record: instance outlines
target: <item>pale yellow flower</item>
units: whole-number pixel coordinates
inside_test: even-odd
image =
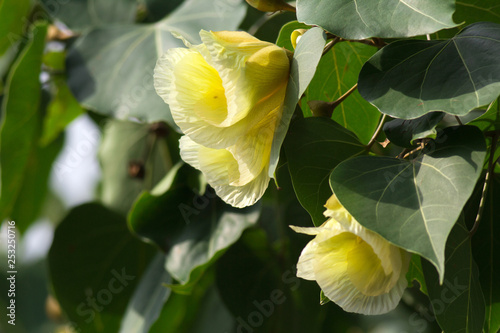
[[[370,315],[382,314],[393,310],[398,304],[407,285],[406,275],[409,264],[410,254],[400,248],[393,245],[377,234],[361,226],[340,203],[334,194],[325,205],[327,209],[324,214],[328,219],[322,226],[309,228],[291,227],[297,232],[316,236],[302,251],[297,266],[297,276],[309,280],[315,280],[328,298],[336,303],[346,311]]]
[[[276,128],[281,118],[290,65],[286,51],[271,43],[261,41],[244,32],[209,32],[201,30],[200,35],[203,43],[195,46],[185,42],[187,48],[172,48],[158,60],[154,75],[156,91],[169,105],[174,120],[185,135],[180,140],[180,155],[185,162],[202,171],[208,182],[223,200],[236,207],[244,207],[254,204],[265,192],[270,179],[268,172],[272,142]]]

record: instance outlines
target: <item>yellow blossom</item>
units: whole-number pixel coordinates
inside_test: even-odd
[[[158,60],[154,75],[156,91],[169,106],[174,120],[185,135],[180,140],[180,156],[185,162],[202,171],[208,182],[223,200],[236,207],[244,207],[254,204],[265,192],[270,179],[268,173],[271,149],[275,130],[281,118],[290,65],[286,51],[271,43],[261,41],[244,32],[210,32],[201,30],[200,35],[203,44],[193,45],[185,41],[187,48],[172,48]]]
[[[324,214],[329,219],[319,227],[304,228],[291,226],[297,232],[316,236],[306,246],[302,252],[297,265],[297,276],[309,280],[315,280],[328,298],[336,303],[346,311],[370,315],[382,314],[393,310],[398,304],[407,285],[406,274],[409,264],[410,254],[402,249],[391,244],[379,235],[361,226],[340,203],[334,194],[325,204],[326,210]]]

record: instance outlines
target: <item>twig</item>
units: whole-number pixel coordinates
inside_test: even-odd
[[[336,37],[328,43],[327,44],[324,49],[322,55],[323,56],[331,50],[335,45],[336,44],[341,41],[341,39],[340,37]]]
[[[494,157],[499,137],[499,134],[492,137],[492,143],[490,149],[490,153],[487,170],[484,183],[483,188],[481,195],[478,212],[473,226],[469,233],[469,236],[472,237],[476,232],[478,228],[484,211],[486,194],[490,181],[491,175],[494,171],[495,162],[494,161]]]
[[[459,117],[457,116],[455,116],[455,118],[460,126],[464,125],[463,124]]]
[[[348,91],[343,94],[343,95],[333,102],[332,103],[333,106],[335,107],[342,103],[345,99],[357,89],[358,85],[357,83],[351,87]]]
[[[366,147],[367,150],[370,150],[374,143],[375,143],[376,139],[382,128],[385,120],[386,119],[386,115],[384,114],[381,119],[379,124],[372,137]]]

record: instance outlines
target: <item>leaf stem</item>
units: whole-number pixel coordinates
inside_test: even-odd
[[[334,39],[327,43],[325,47],[324,48],[322,55],[323,56],[331,50],[337,43],[341,41],[341,38],[339,37],[335,37]]]
[[[385,120],[386,119],[386,115],[384,114],[381,119],[379,124],[372,137],[366,147],[366,150],[370,150],[374,143],[375,143],[376,139],[382,128]]]
[[[472,237],[476,232],[478,228],[484,211],[485,203],[485,199],[488,187],[491,179],[491,175],[494,171],[495,164],[494,157],[500,135],[498,132],[492,138],[492,143],[490,149],[490,154],[488,163],[488,167],[487,169],[480,201],[477,215],[473,226],[469,233],[469,236]]]

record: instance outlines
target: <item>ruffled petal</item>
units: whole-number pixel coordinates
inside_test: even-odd
[[[357,244],[357,235],[346,232],[318,244],[316,251],[316,260],[314,264],[314,271],[317,282],[327,297],[339,305],[346,311],[370,315],[382,314],[390,311],[396,307],[400,300],[403,292],[407,285],[405,274],[408,266],[406,262],[406,269],[401,271],[396,282],[388,292],[374,296],[367,295],[357,288],[350,278],[349,271],[349,252],[353,250]]]
[[[289,60],[285,50],[271,43],[261,41],[245,32],[230,32],[226,31],[216,32],[210,32],[201,30],[200,36],[210,55],[209,62],[218,72],[222,80],[228,104],[228,117],[222,126],[230,126],[245,118],[253,118],[252,123],[259,122],[267,113],[265,109],[253,107],[286,87],[289,73]]]
[[[250,182],[242,186],[235,186],[227,184],[217,186],[213,186],[217,195],[227,203],[235,207],[240,208],[253,205],[262,197],[268,186],[270,178],[267,173],[267,166],[257,177]]]
[[[214,149],[205,147],[193,141],[187,136],[183,136],[180,140],[180,153],[181,157],[184,161],[202,172],[207,180],[207,182],[213,186],[224,185],[239,179],[238,164],[230,152],[224,149]]]
[[[317,243],[313,240],[306,245],[302,251],[297,264],[297,277],[302,278],[308,280],[316,280],[314,271],[315,255],[317,247]]]

